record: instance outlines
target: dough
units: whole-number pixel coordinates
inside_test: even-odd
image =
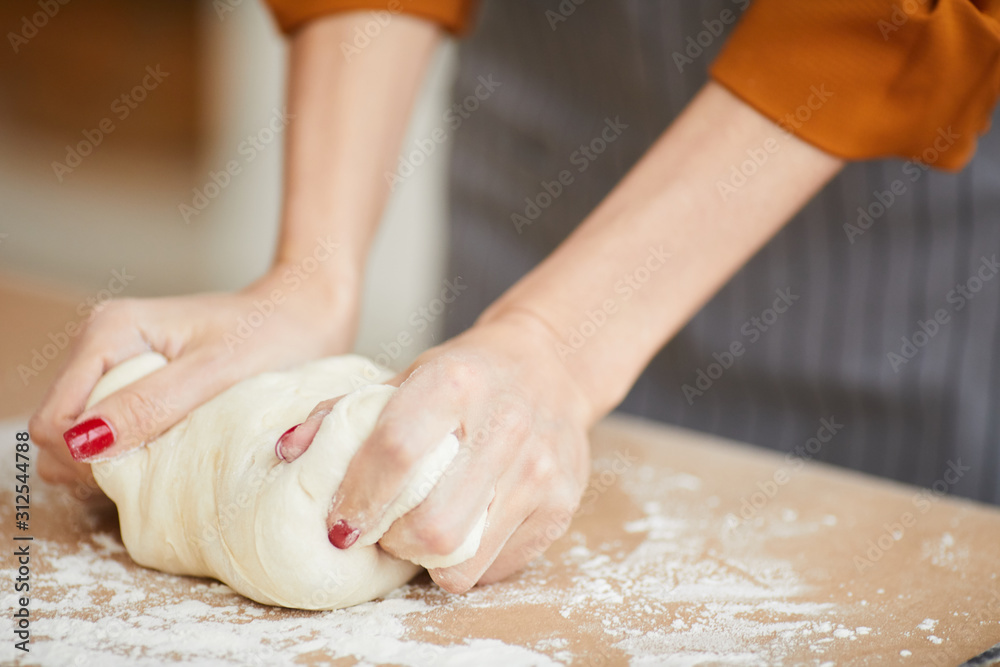
[[[375,544],[394,520],[422,502],[459,450],[458,440],[450,434],[421,463],[406,489],[390,508],[382,525],[363,536],[349,550],[338,550],[329,543],[325,523],[329,504],[354,453],[373,428],[379,415],[396,388],[381,384],[393,374],[360,356],[340,356],[313,362],[287,372],[263,374],[240,383],[198,408],[153,443],[116,458],[92,464],[98,484],[118,506],[123,541],[131,557],[141,565],[171,573],[215,578],[257,602],[301,609],[336,609],[374,599],[407,582],[419,569],[418,564],[393,558]],[[294,462],[281,462],[274,454],[275,441],[288,428],[303,421],[318,402],[347,393],[324,420],[310,448]],[[167,364],[161,354],[145,353],[116,366],[100,379],[87,406]],[[485,512],[460,548],[451,555],[418,559],[425,567],[444,567],[462,562],[476,553],[486,521]]]

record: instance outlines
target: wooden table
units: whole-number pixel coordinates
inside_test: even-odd
[[[193,665],[340,665],[383,663],[413,665],[665,664],[670,665],[957,665],[1000,642],[1000,510],[821,465],[635,419],[611,417],[593,432],[595,473],[568,533],[524,572],[505,582],[458,596],[443,593],[424,574],[385,599],[334,612],[306,612],[259,606],[213,581],[164,575],[134,565],[121,545],[113,507],[85,503],[32,477],[30,530],[15,531],[12,504],[14,430],[25,422],[5,424],[2,432],[4,471],[0,517],[3,527],[2,593],[5,611],[15,607],[14,585],[13,534],[31,535],[31,653],[13,650],[10,612],[0,622],[0,662],[29,665],[143,666],[175,661]]]

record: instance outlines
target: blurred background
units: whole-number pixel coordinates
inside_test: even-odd
[[[241,288],[269,266],[278,227],[283,137],[269,126],[284,108],[286,44],[260,0],[5,0],[0,6],[0,26],[5,36],[0,65],[0,364],[0,418],[31,414],[66,355],[66,326],[84,319],[94,301],[109,296],[145,297]],[[394,192],[370,260],[357,351],[374,357],[404,329],[416,338],[392,364],[399,369],[440,338],[439,327],[416,333],[407,324],[410,314],[434,299],[443,285],[446,248],[444,183],[447,151],[439,150]],[[454,45],[440,49],[418,103],[404,147],[440,125],[454,72]],[[235,159],[242,168],[225,187],[213,188],[211,175]]]

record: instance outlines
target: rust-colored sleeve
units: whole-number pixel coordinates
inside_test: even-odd
[[[466,30],[470,23],[475,0],[265,0],[283,32],[289,33],[311,20],[334,12],[365,10],[379,10],[394,13],[404,13],[422,17],[440,24],[448,31],[459,34]]]
[[[757,110],[815,146],[848,160],[886,157],[917,158],[938,168],[959,169],[972,157],[977,138],[988,130],[992,110],[1000,93],[1000,0],[754,0],[711,69],[711,77]]]

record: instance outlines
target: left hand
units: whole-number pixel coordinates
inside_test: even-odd
[[[378,522],[389,504],[400,494],[415,464],[453,431],[461,443],[460,453],[421,505],[396,521],[378,544],[398,558],[449,554],[461,544],[486,509],[489,515],[478,552],[470,559],[452,567],[430,570],[433,581],[452,593],[464,592],[477,583],[497,582],[523,567],[567,530],[590,474],[588,431],[595,413],[558,356],[553,333],[532,315],[517,311],[478,325],[457,337],[422,354],[410,368],[390,382],[399,387],[379,417],[375,429],[353,458],[327,518],[333,544],[346,548]],[[283,437],[279,444],[281,456],[290,461],[306,450],[336,399],[320,403],[303,425]]]
[[[320,272],[310,279],[300,278],[288,265],[276,264],[267,274],[240,292],[110,301],[96,311],[75,343],[66,364],[28,425],[32,439],[39,448],[38,471],[47,482],[75,483],[78,497],[87,497],[98,488],[91,471],[91,461],[122,455],[159,437],[192,411],[237,382],[262,372],[286,368],[319,356],[341,353],[350,349],[356,327],[358,295],[354,278],[333,279]],[[132,357],[152,349],[167,358],[170,364],[84,410],[87,399],[105,371]],[[262,319],[243,335],[236,323],[255,314]],[[72,438],[73,431],[89,424],[93,426]]]

